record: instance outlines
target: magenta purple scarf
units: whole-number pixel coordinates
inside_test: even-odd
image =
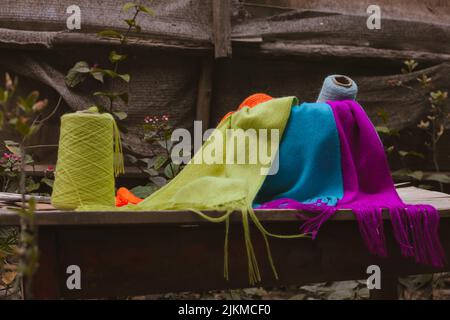
[[[403,203],[396,191],[385,154],[383,146],[373,125],[360,105],[354,101],[345,101],[327,101],[333,112],[340,141],[342,171],[344,188],[344,196],[334,207],[319,203],[315,204],[306,204],[290,199],[279,199],[263,204],[259,209],[270,208],[287,208],[308,211],[318,213],[313,218],[309,218],[301,227],[301,231],[311,233],[315,237],[322,224],[331,217],[339,209],[352,209],[357,219],[362,237],[371,253],[383,257],[387,257],[387,252],[384,234],[382,213],[384,208],[389,214],[395,238],[399,244],[403,256],[414,257],[417,263],[426,264],[436,267],[444,266],[445,260],[444,253],[440,243],[438,229],[440,216],[437,210],[429,205],[410,205]]]

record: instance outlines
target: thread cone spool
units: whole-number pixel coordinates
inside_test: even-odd
[[[325,102],[329,101],[356,100],[358,89],[356,82],[349,77],[344,75],[331,75],[325,78],[321,91],[318,97],[317,102]]]
[[[61,116],[61,130],[59,143],[58,158],[55,173],[55,179],[52,196],[52,205],[57,209],[71,210],[83,206],[99,205],[113,207],[115,203],[115,174],[123,170],[123,161],[119,134],[116,123],[111,115],[106,113],[101,114],[96,112],[77,112]]]

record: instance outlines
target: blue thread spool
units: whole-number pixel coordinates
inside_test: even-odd
[[[325,102],[329,100],[333,101],[348,100],[355,100],[358,92],[358,88],[356,83],[350,78],[344,75],[331,75],[325,78],[321,91],[318,97],[317,102]]]

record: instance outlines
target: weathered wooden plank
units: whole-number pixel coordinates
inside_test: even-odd
[[[273,56],[287,56],[310,57],[345,58],[372,58],[399,61],[409,59],[413,59],[420,62],[431,62],[438,63],[444,61],[450,61],[450,53],[440,53],[421,51],[397,49],[399,50],[374,48],[362,46],[336,45],[322,44],[307,44],[297,41],[275,41],[271,42],[265,42],[260,45],[258,53]],[[239,52],[245,52],[243,49]]]
[[[186,39],[196,41],[209,41],[211,32],[210,14],[211,10],[211,0],[197,0],[187,2],[183,0],[173,0],[169,2],[162,0],[143,0],[138,3],[151,8],[156,14],[150,17],[143,14],[138,18],[142,37],[150,35],[175,39]],[[74,4],[72,0],[3,0],[0,12],[0,27],[18,30],[51,31],[68,31],[66,19],[71,15],[66,12],[68,7]],[[131,12],[125,13],[121,11],[124,2],[119,2],[115,0],[105,0],[99,1],[81,0],[75,3],[81,9],[81,29],[71,32],[95,32],[105,29],[126,30],[127,26],[122,19],[130,18]]]
[[[450,24],[430,23],[397,19],[382,18],[382,29],[374,30],[368,29],[366,24],[367,16],[357,16],[352,13],[342,14],[324,14],[309,15],[297,10],[293,10],[283,14],[256,19],[248,18],[240,21],[233,25],[232,36],[240,39],[262,37],[266,53],[293,55],[297,54],[310,56],[331,54],[333,56],[361,57],[362,56],[375,58],[382,52],[381,58],[395,59],[402,56],[402,51],[407,55],[412,55],[416,52],[415,58],[424,60],[447,61],[450,53]],[[436,43],[435,38],[441,39],[443,43]],[[366,54],[363,49],[367,49]]]
[[[40,251],[39,254],[39,277],[33,277],[31,285],[31,296],[24,295],[24,299],[54,299],[60,297],[61,292],[59,287],[65,283],[59,281],[65,278],[60,278],[61,274],[59,270],[58,247],[57,230],[45,228],[41,228],[38,238]],[[28,279],[24,280],[28,282]]]
[[[215,49],[215,57],[218,58],[231,57],[232,52],[231,41],[231,33],[230,0],[212,0],[213,24],[213,38]]]
[[[57,229],[58,264],[55,274],[59,282],[59,298],[86,298],[119,297],[156,293],[192,290],[197,291],[249,287],[245,247],[242,243],[243,239],[242,228],[232,225],[230,230],[229,247],[229,270],[230,280],[226,281],[222,276],[224,233],[223,225],[201,225],[194,227],[136,225],[134,226],[83,226],[42,228],[42,233]],[[367,279],[366,267],[374,264],[380,266],[382,280],[385,276],[441,272],[449,268],[437,269],[415,264],[412,260],[401,257],[389,223],[385,224],[389,254],[389,258],[384,259],[371,256],[361,239],[356,221],[334,221],[324,225],[317,240],[305,239],[270,239],[272,252],[279,276],[279,281],[274,278],[266,257],[264,242],[257,230],[252,228],[252,240],[259,263],[262,279],[261,286],[299,285],[316,282]],[[74,263],[81,268],[81,290],[68,290],[65,285],[67,277],[66,268]],[[442,240],[446,253],[450,255],[450,220],[446,219],[441,223]],[[272,231],[281,234],[291,234],[297,232],[297,225],[290,223],[277,223],[272,226]],[[48,271],[41,267],[35,276],[43,281],[48,277]],[[41,244],[41,251],[47,251],[47,247]]]
[[[214,62],[209,58],[205,58],[202,63],[199,81],[198,88],[196,108],[196,120],[202,121],[202,126],[204,130],[209,129],[209,124],[211,109],[211,103],[213,83],[213,78]]]
[[[156,211],[152,212],[142,211],[118,211],[110,212],[106,211],[86,212],[64,211],[38,211],[35,216],[36,225],[47,226],[51,226],[64,225],[68,226],[85,225],[134,225],[141,224],[162,225],[166,224],[179,225],[190,225],[211,224],[191,211]],[[429,191],[413,187],[399,189],[399,194],[406,203],[425,203],[434,205],[440,212],[442,218],[450,218],[450,196],[442,193]],[[297,217],[298,211],[290,210],[255,210],[259,220],[264,223],[293,222],[298,226],[299,218]],[[18,215],[0,208],[0,225],[17,225],[20,221]],[[340,210],[330,219],[337,221],[355,221],[353,213],[348,210]],[[235,212],[231,217],[232,223],[240,223],[241,217],[240,212]],[[219,217],[224,213],[213,211],[205,211],[205,213],[213,217]],[[390,216],[385,211],[383,219],[388,220]]]
[[[120,42],[115,39],[107,38],[103,38],[94,33],[78,33],[70,32],[13,30],[4,28],[0,28],[0,46],[12,49],[60,49],[65,47],[78,46],[86,47],[103,45],[114,46],[120,46]],[[131,35],[128,40],[127,46],[131,48],[148,49],[158,49],[164,51],[183,51],[183,53],[202,54],[208,53],[212,50],[212,46],[210,42],[206,41],[179,39],[166,39],[147,37],[139,37]]]
[[[22,197],[20,194],[5,192],[0,192],[0,201],[3,202],[16,202],[21,201]],[[32,197],[38,202],[46,203],[50,203],[50,197],[42,196],[35,196],[25,195],[25,200],[29,200]]]
[[[450,7],[446,0],[379,0],[375,2],[371,0],[348,0],[344,1],[322,0],[246,0],[240,1],[240,5],[247,9],[253,17],[257,13],[261,13],[257,17],[263,14],[264,10],[269,13],[276,12],[282,12],[287,10],[298,9],[309,11],[320,11],[333,13],[350,14],[363,16],[367,16],[367,9],[370,5],[377,4],[381,9],[382,18],[410,20],[415,21],[430,22],[434,23],[438,21],[444,23],[448,23],[450,14]]]

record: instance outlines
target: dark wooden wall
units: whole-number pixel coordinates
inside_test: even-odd
[[[195,118],[203,120],[206,127],[213,127],[225,113],[236,108],[245,97],[256,92],[265,92],[274,96],[297,95],[301,101],[315,101],[323,80],[328,74],[342,73],[353,77],[360,86],[359,99],[376,124],[375,109],[384,108],[391,114],[389,125],[397,129],[413,128],[428,107],[421,96],[401,88],[393,88],[386,83],[390,79],[400,80],[415,87],[415,80],[423,71],[432,76],[437,88],[444,90],[450,89],[450,5],[447,1],[431,0],[395,1],[381,0],[377,2],[382,11],[382,30],[368,30],[365,24],[367,17],[366,8],[373,1],[289,0],[255,0],[251,1],[224,0],[142,1],[156,10],[156,17],[144,22],[142,35],[132,35],[128,49],[131,58],[124,67],[131,74],[129,116],[125,123],[130,132],[124,135],[124,140],[133,151],[142,154],[146,152],[139,138],[144,115],[170,114],[174,125],[190,128]],[[0,71],[9,71],[21,77],[24,90],[38,88],[54,103],[61,93],[65,103],[61,111],[83,109],[94,101],[88,94],[95,85],[68,91],[63,82],[64,73],[77,61],[85,60],[91,63],[103,63],[108,52],[116,43],[95,36],[95,31],[105,27],[120,28],[119,5],[114,1],[80,1],[80,7],[89,9],[84,21],[85,27],[77,33],[65,30],[65,10],[70,1],[39,1],[27,6],[28,0],[6,0],[7,10],[0,11]],[[57,117],[40,132],[37,143],[53,143],[57,141],[59,123]],[[420,62],[421,71],[410,75],[401,75],[402,60],[412,57]],[[450,171],[448,140],[443,140],[441,158]],[[56,152],[42,151],[38,157],[44,162],[55,161]]]

